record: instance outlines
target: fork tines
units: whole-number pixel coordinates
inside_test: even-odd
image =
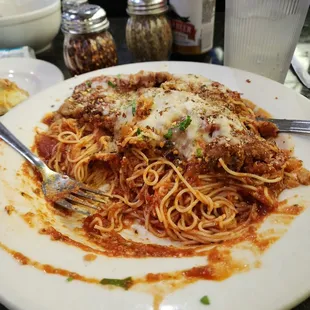
[[[94,189],[83,184],[81,184],[78,191],[73,192],[66,197],[62,199],[57,200],[55,203],[62,207],[66,208],[66,209],[74,211],[88,216],[92,214],[86,209],[89,208],[97,211],[101,210],[100,204],[104,204],[108,201],[103,197],[107,197],[111,198],[111,195],[99,190]]]

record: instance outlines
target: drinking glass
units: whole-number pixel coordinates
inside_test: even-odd
[[[287,74],[294,51],[296,46],[309,8],[310,0],[226,0],[225,25],[224,60],[225,65],[259,74],[277,81],[283,83]]]

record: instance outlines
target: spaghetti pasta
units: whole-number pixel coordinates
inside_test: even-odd
[[[278,148],[273,139],[278,128],[270,126],[264,127],[264,122],[257,122],[252,107],[235,92],[229,90],[219,83],[195,76],[175,77],[167,73],[141,73],[120,78],[105,76],[93,79],[89,88],[90,80],[77,87],[72,95],[54,115],[47,131],[37,135],[36,144],[39,155],[44,158],[50,168],[98,188],[103,185],[109,184],[107,201],[98,204],[101,211],[85,219],[84,227],[87,231],[105,236],[114,233],[119,233],[134,222],[138,222],[157,237],[178,241],[185,245],[216,243],[238,238],[246,231],[259,215],[275,209],[278,204],[277,198],[283,189],[310,183],[310,175],[289,152]],[[116,87],[107,87],[110,80]]]

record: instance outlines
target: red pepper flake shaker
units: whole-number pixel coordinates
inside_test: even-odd
[[[117,55],[115,42],[112,36],[108,30],[109,26],[109,22],[106,16],[106,11],[99,6],[89,4],[85,4],[78,7],[77,11],[64,12],[62,16],[62,26],[61,28],[65,36],[63,50],[65,64],[72,75],[77,75],[99,69],[117,65]]]

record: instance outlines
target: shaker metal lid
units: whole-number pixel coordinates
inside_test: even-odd
[[[77,11],[79,6],[88,3],[88,0],[63,0],[62,5],[63,12],[67,12],[68,11],[72,12],[73,11]]]
[[[61,28],[63,32],[75,34],[80,34],[98,32],[109,28],[109,22],[106,16],[105,10],[99,6],[89,4],[85,4],[78,7],[76,11],[70,11],[62,13],[62,24]]]
[[[130,16],[130,14],[135,15],[148,15],[159,14],[167,11],[168,9],[167,0],[128,0],[127,5],[127,12]]]

